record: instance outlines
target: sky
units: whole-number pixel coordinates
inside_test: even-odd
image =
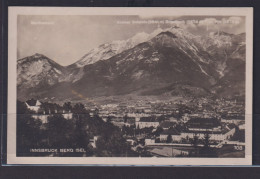
[[[142,17],[133,15],[129,16],[78,16],[74,15],[68,16],[33,15],[18,15],[17,34],[18,35],[17,42],[17,55],[19,59],[38,53],[43,54],[61,65],[66,66],[71,64],[77,61],[92,49],[102,44],[117,40],[125,40],[132,37],[137,33],[143,32],[150,33],[159,27],[164,29],[176,25],[181,27],[196,35],[203,35],[220,30],[233,34],[237,34],[245,32],[245,17],[207,16],[189,16],[167,17]]]

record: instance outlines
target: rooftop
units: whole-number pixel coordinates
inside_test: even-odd
[[[161,133],[163,135],[180,135],[180,133],[177,129],[173,128],[169,128],[171,129],[166,130]]]
[[[245,117],[243,116],[237,116],[233,115],[235,116],[226,116],[224,117],[223,115],[223,119],[228,120],[245,120]]]
[[[187,123],[187,126],[190,128],[201,128],[206,129],[204,128],[208,129],[213,128],[220,126],[221,126],[221,124],[219,120],[215,118],[194,118],[190,119]]]
[[[163,121],[162,123],[161,121],[160,127],[164,128],[168,128],[173,126],[177,123],[169,121]]]
[[[158,122],[155,117],[141,117],[139,121],[140,122]]]
[[[26,103],[31,106],[36,106],[38,100],[32,99],[28,100],[27,99]]]

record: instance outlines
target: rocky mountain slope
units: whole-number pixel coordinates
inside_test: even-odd
[[[24,96],[28,95],[32,89],[37,90],[40,92],[41,89],[50,87],[60,82],[65,81],[66,81],[66,77],[68,74],[68,70],[64,67],[58,64],[44,55],[36,53],[34,55],[21,59],[17,61],[17,85],[18,95],[20,94]]]
[[[60,97],[75,98],[75,91],[82,96],[87,97],[133,94],[140,95],[168,95],[197,96],[213,94],[225,96],[232,96],[233,91],[238,95],[244,95],[245,63],[245,34],[234,35],[223,32],[217,32],[202,36],[196,36],[183,29],[177,27],[173,27],[168,29],[158,29],[150,34],[141,33],[131,38],[124,41],[117,41],[102,45],[90,51],[81,59],[75,63],[67,67],[61,66],[44,56],[38,54],[19,60],[17,65],[18,73],[18,97],[37,96],[40,98],[45,97]]]

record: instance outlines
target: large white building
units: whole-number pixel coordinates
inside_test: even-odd
[[[43,123],[48,123],[48,117],[54,115],[52,114],[32,114],[32,118],[36,119],[40,119],[42,122]],[[65,119],[70,120],[68,119],[72,119],[73,115],[74,114],[70,112],[68,113],[63,113],[62,115]]]
[[[173,131],[168,130],[163,132],[160,135],[160,141],[164,142],[166,141],[168,136],[171,135],[173,143],[174,142],[180,142],[184,139],[188,139],[186,138],[193,139],[196,135],[198,138],[199,139],[203,139],[205,138],[206,132],[198,132],[188,131],[180,132],[172,130]],[[209,134],[209,140],[212,141],[216,141],[218,142],[229,139],[233,136],[235,132],[235,128],[229,129],[231,130],[226,129],[220,132],[208,132]]]
[[[214,141],[221,141],[226,140],[233,136],[235,132],[235,125],[233,124],[221,125],[220,121],[218,119],[212,118],[192,118],[194,119],[190,119],[185,125],[186,127],[185,129],[181,129],[171,128],[162,132],[160,135],[160,140],[162,141],[166,141],[168,136],[171,135],[173,143],[174,142],[179,142],[183,140],[184,139],[192,139],[196,136],[199,139],[204,139],[207,132],[209,135],[209,140]]]
[[[151,117],[143,117],[139,120],[136,120],[135,122],[136,128],[142,129],[143,128],[147,128],[151,127],[156,128],[159,126],[159,121],[156,121],[156,119]]]

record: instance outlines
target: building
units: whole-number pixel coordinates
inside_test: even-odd
[[[94,136],[92,140],[91,138],[89,141],[90,145],[94,148],[96,148],[96,143],[99,137],[100,136]]]
[[[156,120],[154,117],[144,117],[140,118],[140,120],[138,120],[135,122],[136,128],[143,129],[141,128],[146,128],[147,126],[147,128],[151,127],[156,128],[159,126],[159,122],[157,121]]]
[[[173,122],[178,123],[178,119],[174,117],[170,117],[169,120],[171,122]]]
[[[239,130],[245,130],[245,124],[242,124],[238,126],[239,128]]]
[[[154,145],[155,143],[155,139],[145,139],[145,145]]]
[[[227,116],[222,118],[221,117],[221,122],[225,123],[229,123],[238,124],[245,121],[245,117],[243,116]]]
[[[33,111],[38,112],[41,106],[41,102],[38,100],[31,99],[31,100],[26,101],[25,103],[28,109],[29,109]]]
[[[62,114],[64,118],[68,120],[71,119],[72,119],[73,115],[74,114],[70,112],[68,113],[64,113]]]
[[[140,118],[145,117],[149,117],[150,115],[151,114],[141,113],[127,113],[127,116],[130,117],[134,117],[137,122],[138,120],[139,122]]]
[[[182,119],[181,120],[185,123],[187,123],[190,119],[189,115],[186,113],[182,116]]]
[[[221,124],[219,120],[215,118],[191,118],[186,124],[187,127],[189,131],[197,131],[195,132],[201,131],[208,132],[213,131],[218,132],[216,131],[221,131]]]
[[[40,119],[44,125],[45,122],[46,123],[48,123],[48,118],[49,116],[53,116],[53,114],[47,114],[43,113],[45,114],[32,114],[32,118],[36,119]],[[65,112],[61,114],[64,118],[68,120],[71,119],[72,119],[73,115],[74,114],[70,112],[66,113]]]
[[[43,123],[48,123],[48,117],[51,115],[47,114],[32,114],[32,118],[41,120],[42,123],[45,124]]]
[[[174,142],[179,142],[183,140],[181,139],[188,139],[186,138],[192,139],[196,136],[199,139],[205,139],[205,135],[208,133],[210,142],[211,141],[222,142],[222,141],[230,139],[234,134],[236,129],[234,125],[228,125],[220,131],[199,131],[195,131],[185,130],[180,132],[174,128],[164,131],[160,134],[160,140],[161,142],[165,142],[167,139],[168,135],[171,135],[173,143]]]
[[[170,157],[181,156],[185,156],[189,155],[189,152],[185,150],[181,149],[177,149],[172,147],[164,147],[158,146],[160,147],[154,147],[150,150],[149,151],[151,155],[158,157]]]
[[[210,141],[223,142],[221,141],[227,140],[234,135],[235,131],[235,128],[234,128],[230,130],[224,130],[220,132],[208,132],[209,138]],[[185,139],[188,138],[193,139],[196,135],[198,138],[199,139],[203,139],[201,140],[205,139],[206,132],[200,132],[196,133],[188,131],[186,132],[182,132],[180,136],[180,137]]]
[[[182,136],[180,132],[176,129],[174,128],[170,128],[170,129],[163,131],[160,135],[160,141],[162,142],[166,142],[169,135],[171,136],[173,142],[180,142],[182,140]]]
[[[167,120],[168,121],[163,121],[160,123],[160,127],[165,130],[170,129],[168,128],[175,127],[176,126],[176,122],[169,121]]]
[[[133,117],[128,117],[124,119],[124,122],[126,126],[131,126],[135,125],[135,118]]]

